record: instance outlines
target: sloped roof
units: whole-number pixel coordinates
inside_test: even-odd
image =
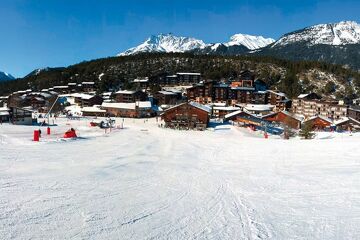
[[[330,123],[332,123],[334,122],[330,119],[326,117],[318,115],[311,117],[303,122],[307,122],[313,120],[317,118],[319,118]]]
[[[149,101],[138,101],[140,102],[126,103],[114,103],[104,102],[102,103],[102,107],[107,108],[127,109],[135,109],[136,105],[137,106],[140,108],[151,108],[151,102]]]
[[[207,106],[200,104],[196,102],[189,102],[189,104],[195,107],[205,111],[209,113],[211,112],[211,108]]]
[[[306,118],[304,116],[299,114],[291,113],[285,110],[282,110],[284,111],[280,111],[283,113],[290,117],[291,117],[301,122]]]

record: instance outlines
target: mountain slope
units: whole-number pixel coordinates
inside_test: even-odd
[[[321,24],[309,27],[286,34],[274,43],[253,53],[256,55],[270,56],[292,60],[306,60],[319,61],[347,66],[357,70],[360,70],[360,26],[358,23],[350,21],[346,21],[342,22],[329,24]]]
[[[118,56],[132,55],[134,54],[146,52],[184,52],[199,48],[205,47],[207,45],[203,41],[194,38],[186,37],[181,37],[175,36],[171,34],[162,34],[155,36],[154,34],[150,37],[143,43],[136,47],[131,48],[122,53],[118,54]]]
[[[277,41],[271,46],[273,48],[277,46],[284,46],[295,43],[304,42],[309,46],[320,45],[322,44],[335,46],[351,44],[360,44],[360,24],[353,21],[343,21],[338,23],[322,24],[316,25],[286,34]]]
[[[175,36],[171,34],[159,34],[161,35],[153,36],[149,37],[145,42],[136,47],[131,48],[122,53],[118,54],[118,56],[122,56],[131,55],[139,53],[150,52],[163,52],[167,53],[174,52],[194,52],[204,54],[212,54],[235,55],[264,47],[274,42],[276,40],[269,38],[265,38],[261,36],[253,36],[245,34],[236,34],[231,37],[229,42],[223,43],[206,44],[201,40],[193,38],[185,37],[181,37]]]
[[[283,91],[291,97],[302,92],[314,91],[322,94],[324,87],[328,83],[334,85],[335,92],[331,92],[332,95],[338,98],[353,96],[352,92],[356,94],[355,96],[360,96],[360,73],[355,72],[350,69],[324,63],[312,62],[293,62],[285,60],[281,60],[269,57],[201,55],[186,53],[145,53],[136,55],[101,59],[84,62],[61,69],[52,69],[49,71],[43,71],[36,75],[31,75],[24,78],[0,83],[0,95],[5,95],[15,91],[22,90],[30,88],[35,90],[39,90],[57,85],[66,85],[70,82],[94,81],[99,91],[116,90],[120,88],[127,89],[133,89],[132,80],[138,77],[149,77],[150,81],[156,83],[156,79],[162,78],[169,74],[173,74],[177,72],[200,72],[204,79],[215,79],[213,80],[236,78],[244,70],[251,70],[255,72],[257,77],[265,81],[271,88]],[[156,90],[156,84],[151,86]],[[324,92],[327,96],[330,93]],[[99,75],[103,76],[99,79]]]
[[[225,44],[226,46],[231,47],[229,46],[240,45],[244,46],[247,48],[251,50],[262,48],[274,42],[275,42],[275,40],[271,38],[265,38],[261,36],[255,36],[244,34],[236,34],[231,37],[229,42]]]
[[[0,81],[6,81],[15,79],[12,75],[5,72],[1,72],[0,70]]]

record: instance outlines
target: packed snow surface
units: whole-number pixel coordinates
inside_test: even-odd
[[[46,135],[46,128],[42,129],[43,136],[40,142],[31,142],[33,130],[38,128],[31,126],[15,126],[4,124],[0,126],[0,239],[304,239],[360,239],[360,161],[359,134],[319,133],[315,140],[284,140],[274,136],[264,140],[261,133],[228,125],[218,125],[204,132],[171,130],[158,127],[156,120],[126,119],[123,124],[124,129],[113,129],[110,133],[89,125],[90,120],[67,120],[58,118],[50,136]],[[77,140],[65,140],[60,137],[69,127],[75,127],[79,136]],[[122,125],[122,119],[116,119],[116,126]]]

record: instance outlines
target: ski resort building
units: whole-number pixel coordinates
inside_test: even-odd
[[[134,103],[137,101],[146,101],[148,96],[147,95],[145,92],[139,90],[135,91],[129,90],[121,90],[115,93],[115,98],[116,102],[123,103]]]
[[[291,108],[291,104],[292,104],[291,100],[286,97],[285,93],[279,92],[280,91],[267,90],[267,98],[266,103],[270,104],[275,106],[275,110],[278,111],[287,110]]]
[[[32,115],[32,111],[24,108],[12,107],[10,107],[10,119],[13,124],[20,125],[32,125],[35,120],[33,120]]]
[[[336,130],[339,131],[349,131],[356,132],[360,131],[360,121],[358,121],[350,117],[345,117],[345,118],[335,121],[334,124],[336,126]]]
[[[152,110],[152,106],[150,101],[137,101],[139,102],[127,103],[112,103],[104,102],[101,107],[102,109],[106,110],[106,113],[111,116],[118,117],[126,117],[135,118],[150,117],[154,115],[154,111]]]
[[[101,109],[101,106],[97,105],[92,106],[88,107],[83,107],[81,110],[83,116],[89,116],[104,117],[106,116],[106,112],[108,112],[104,109]]]
[[[349,107],[348,110],[348,117],[354,119],[358,121],[360,121],[360,106],[353,105]]]
[[[173,128],[178,129],[193,129],[202,130],[206,129],[209,121],[209,117],[211,109],[203,105],[193,102],[189,102],[187,103],[183,103],[170,108],[164,111],[164,112],[161,116],[165,123],[165,127]]]
[[[265,116],[262,118],[264,119],[271,122],[274,122],[282,124],[294,129],[299,129],[301,128],[301,124],[304,119],[304,117],[300,115],[294,114],[284,110],[280,112],[278,112],[272,113]]]
[[[100,96],[96,95],[92,95],[81,93],[77,93],[73,94],[73,95],[75,103],[79,105],[81,107],[89,107],[95,105],[101,105],[103,101],[103,98]]]
[[[94,92],[95,90],[95,82],[82,82],[81,85],[82,91],[85,92]]]
[[[314,116],[310,118],[306,120],[305,120],[303,124],[305,124],[310,123],[313,129],[316,130],[322,130],[329,129],[333,123],[334,122],[330,121],[332,120],[322,116]]]
[[[156,105],[174,105],[178,103],[181,99],[181,95],[179,96],[180,95],[171,91],[166,91],[162,90],[164,91],[159,91],[155,93],[153,97],[155,101]]]
[[[297,98],[293,100],[292,107],[292,112],[303,115],[306,117],[321,116],[332,119],[340,119],[348,115],[348,106],[343,104],[339,104],[339,102],[335,100],[322,100],[318,95],[314,93],[308,94],[300,94]]]

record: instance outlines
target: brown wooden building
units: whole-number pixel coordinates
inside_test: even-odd
[[[116,91],[115,96],[116,102],[131,103],[138,101],[146,101],[147,99],[147,94],[144,92],[139,90],[135,91],[126,90],[122,90],[117,92]]]
[[[79,106],[84,107],[89,107],[95,105],[101,105],[103,101],[103,99],[102,97],[98,95],[80,94],[74,94],[74,100]]]
[[[330,127],[332,125],[332,121],[331,120],[321,116],[314,116],[305,121],[304,124],[310,122],[314,130],[323,130]]]
[[[157,105],[174,105],[179,101],[179,97],[178,94],[170,91],[158,91],[158,92],[154,94],[154,98]]]
[[[187,103],[183,103],[175,106],[166,110],[161,116],[165,123],[165,127],[180,129],[192,129],[203,130],[207,127],[209,120],[210,109],[200,104],[192,102]]]
[[[346,118],[339,120],[335,122],[336,130],[339,131],[351,131],[356,132],[360,131],[360,121],[358,121],[350,117],[346,117]]]
[[[358,121],[360,121],[360,106],[353,105],[349,107],[347,111],[348,111],[347,115],[349,115],[347,116]]]
[[[301,122],[303,121],[303,117],[290,113],[286,111],[280,111],[282,112],[278,112],[267,115],[262,118],[268,121],[280,123],[285,125],[294,129],[300,129],[301,127]]]
[[[128,103],[110,103],[104,102],[100,108],[105,109],[107,114],[111,116],[118,117],[124,117],[137,118],[150,117],[154,115],[154,113],[151,106],[151,102],[147,101],[140,101],[142,102]]]
[[[275,108],[277,111],[286,110],[290,108],[291,108],[291,100],[288,99],[284,93],[277,91],[271,90],[267,90],[267,98],[266,103],[270,104],[275,106]]]

